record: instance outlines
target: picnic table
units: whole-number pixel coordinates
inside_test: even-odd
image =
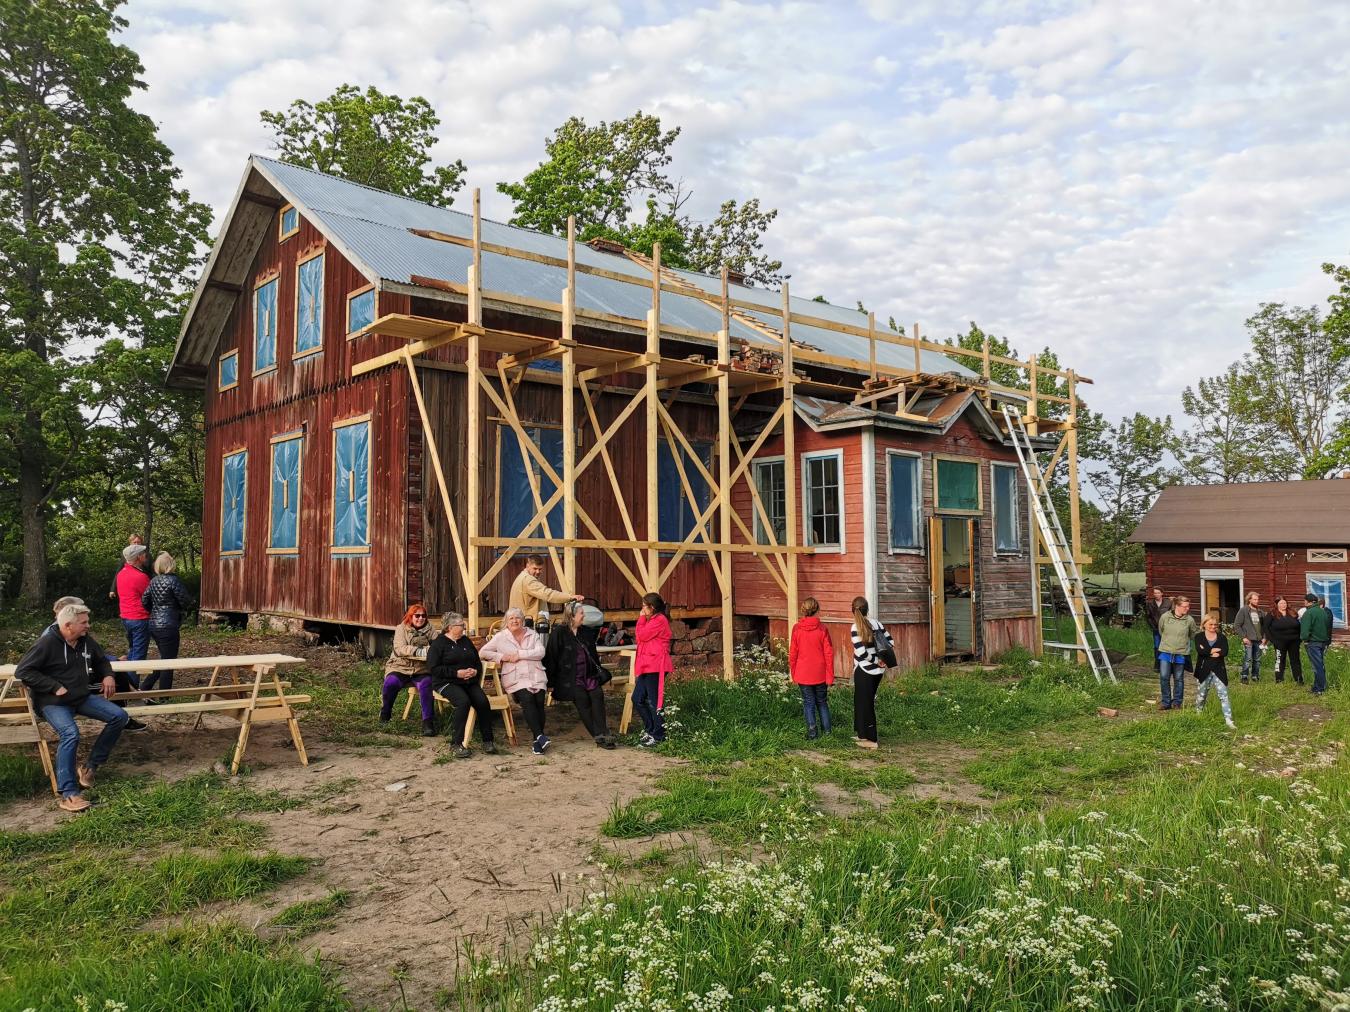
[[[231,766],[231,773],[237,773],[246,750],[253,724],[285,721],[302,765],[309,765],[294,706],[310,702],[310,696],[287,691],[292,683],[280,679],[279,667],[304,663],[301,658],[283,654],[260,654],[112,662],[113,671],[139,675],[165,671],[211,671],[206,685],[114,693],[107,698],[125,704],[126,713],[131,717],[196,714],[193,730],[200,730],[205,713],[229,715],[241,724]],[[0,665],[0,744],[35,743],[55,794],[58,790],[48,742],[41,732],[38,715],[24,686],[14,676],[16,665]]]
[[[627,655],[627,675],[615,673],[611,683],[622,685],[626,681],[625,700],[618,733],[626,734],[633,715],[633,705],[632,698],[636,680],[636,673],[633,669],[636,661],[636,645],[630,645],[597,648],[603,663],[606,655]]]

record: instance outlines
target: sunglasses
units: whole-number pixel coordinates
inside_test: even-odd
[[[426,613],[413,613],[412,618],[416,619],[421,618],[423,619],[427,617]]]

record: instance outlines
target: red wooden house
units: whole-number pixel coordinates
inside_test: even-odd
[[[1218,610],[1223,621],[1231,623],[1248,592],[1260,592],[1264,608],[1272,607],[1276,596],[1285,596],[1296,610],[1307,592],[1324,598],[1334,617],[1333,640],[1350,642],[1345,585],[1350,571],[1350,479],[1316,481],[1258,482],[1227,485],[1176,486],[1165,489],[1129,540],[1145,546],[1147,586],[1161,586],[1169,595],[1181,593],[1193,598],[1193,612]]]

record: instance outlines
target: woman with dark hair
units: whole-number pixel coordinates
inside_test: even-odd
[[[497,752],[493,739],[493,728],[490,704],[481,686],[483,666],[477,650],[466,632],[466,621],[460,613],[450,612],[444,616],[443,634],[432,643],[427,660],[433,688],[452,704],[454,711],[451,739],[451,747],[456,758],[468,758],[471,752],[463,741],[470,707],[476,711],[484,753],[493,755]]]
[[[854,713],[855,741],[858,746],[868,749],[876,749],[878,745],[875,699],[886,668],[877,653],[877,633],[882,627],[868,616],[869,606],[865,597],[859,596],[852,600],[853,627],[850,634],[854,658]]]
[[[429,647],[439,634],[429,622],[426,608],[420,601],[409,606],[394,634],[393,650],[386,664],[379,718],[381,724],[390,720],[394,704],[401,689],[417,690],[420,701],[424,736],[430,737],[436,734],[432,681],[428,666]]]
[[[666,604],[658,593],[648,593],[641,599],[642,605],[636,627],[636,639],[637,647],[634,665],[636,676],[632,699],[633,705],[644,725],[644,730],[639,743],[642,747],[651,748],[665,741],[665,729],[663,716],[664,684],[666,675],[673,672],[670,649],[671,631]]]
[[[562,619],[553,625],[547,642],[544,663],[549,687],[555,700],[572,700],[583,724],[600,748],[610,749],[616,748],[616,741],[609,731],[606,717],[603,684],[609,679],[598,658],[579,634],[585,614],[584,605],[570,600],[563,606]]]
[[[1291,668],[1294,681],[1298,684],[1303,685],[1300,649],[1300,624],[1298,615],[1291,609],[1286,598],[1281,596],[1276,599],[1274,608],[1266,617],[1264,628],[1265,636],[1275,650],[1277,657],[1275,682],[1283,682],[1287,658]]]

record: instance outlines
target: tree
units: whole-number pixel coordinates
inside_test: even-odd
[[[152,121],[128,105],[143,70],[135,53],[112,40],[127,24],[116,12],[122,0],[0,0],[0,285],[0,472],[13,474],[22,544],[21,598],[30,605],[46,601],[46,527],[50,502],[74,475],[91,426],[82,410],[89,388],[67,352],[73,340],[96,340],[136,324],[138,307],[154,294],[156,280],[180,274],[184,254],[205,239],[206,208],[193,203],[177,184],[179,174]]]
[[[286,111],[262,111],[261,120],[274,131],[276,147],[283,160],[437,206],[451,207],[455,193],[464,185],[465,164],[459,159],[447,165],[428,167],[440,120],[427,100],[418,96],[405,100],[369,85],[364,93],[354,85],[344,84],[317,104],[295,99]]]
[[[1087,469],[1088,477],[1102,502],[1102,519],[1096,554],[1098,565],[1110,560],[1113,585],[1118,587],[1122,561],[1131,553],[1126,538],[1133,532],[1159,492],[1174,480],[1162,461],[1172,440],[1172,423],[1170,417],[1156,419],[1137,413],[1113,425],[1107,425],[1102,434],[1094,465]]]
[[[663,130],[659,117],[638,111],[625,119],[590,126],[581,117],[570,117],[545,142],[546,159],[517,183],[499,182],[498,191],[512,198],[514,209],[511,224],[559,235],[565,234],[569,216],[573,216],[580,241],[607,238],[649,255],[656,241],[662,244],[662,263],[669,266],[715,273],[724,263],[750,280],[772,285],[781,281],[781,263],[763,254],[763,234],[778,212],[761,209],[758,199],[724,201],[713,222],[697,223],[683,211],[691,194],[666,174],[680,128]],[[645,207],[645,220],[635,216]]]
[[[1324,263],[1321,269],[1338,283],[1338,290],[1328,298],[1331,310],[1325,319],[1323,326],[1333,367],[1339,370],[1350,364],[1350,267]],[[1345,409],[1350,400],[1350,381],[1339,390],[1340,416],[1329,439],[1305,465],[1304,477],[1313,478],[1323,477],[1337,473],[1350,466],[1350,413]]]
[[[1194,423],[1173,441],[1172,450],[1186,479],[1191,483],[1216,484],[1285,479],[1298,470],[1292,447],[1267,417],[1268,404],[1263,406],[1256,381],[1246,366],[1234,363],[1220,376],[1201,379],[1195,388],[1187,387],[1182,392],[1183,410]]]

